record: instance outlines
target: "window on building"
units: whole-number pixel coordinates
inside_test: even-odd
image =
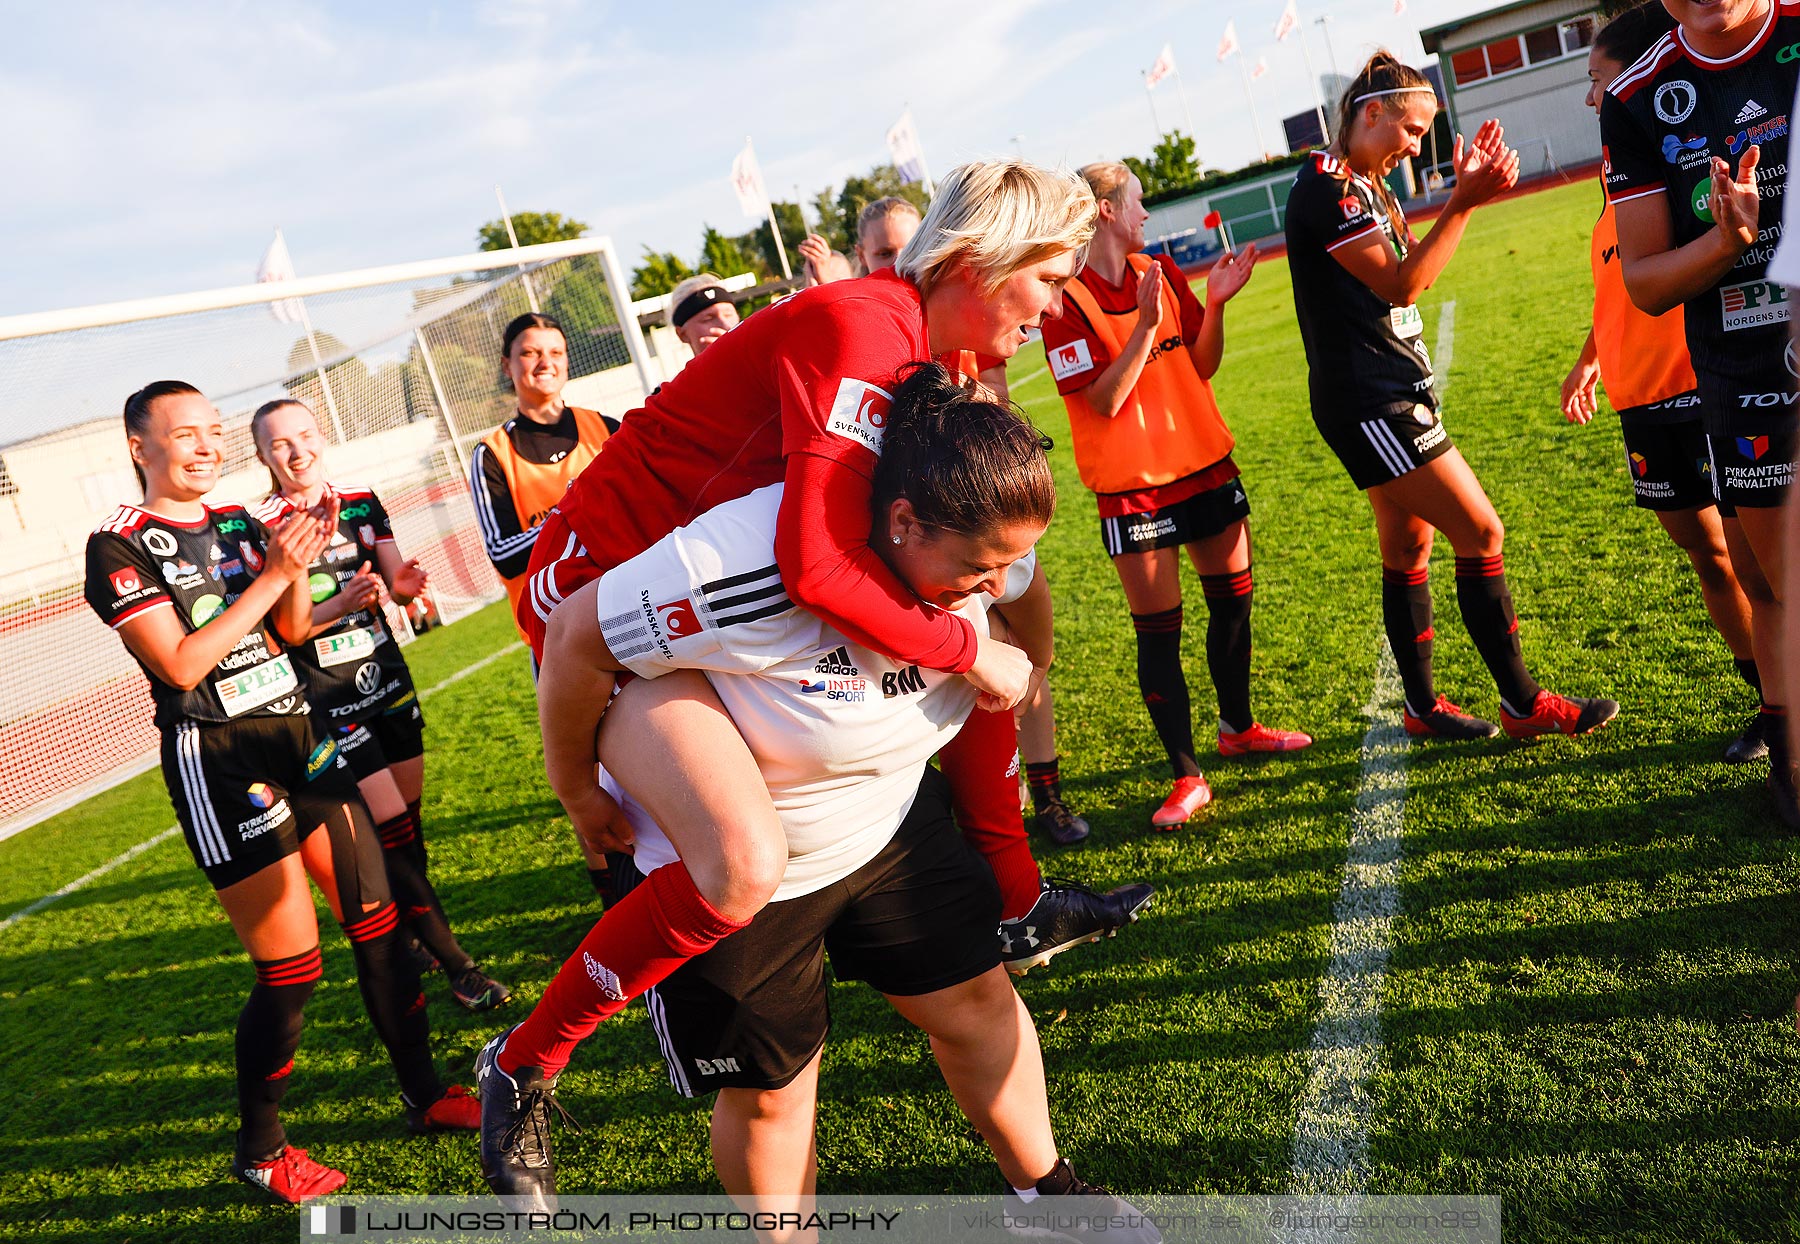
[[[1495,76],[1525,68],[1525,61],[1520,39],[1515,36],[1488,44],[1484,49],[1487,57],[1490,74]]]
[[[1590,16],[1539,28],[1525,33],[1492,42],[1482,47],[1466,49],[1452,54],[1451,63],[1455,84],[1461,86],[1580,54],[1593,43],[1595,20]]]
[[[1594,35],[1594,21],[1592,17],[1584,17],[1574,21],[1563,23],[1561,29],[1564,47],[1568,53],[1573,54],[1591,46]]]
[[[1549,26],[1528,32],[1524,37],[1526,51],[1530,61],[1534,65],[1561,58],[1565,54],[1559,27]]]
[[[1475,48],[1454,53],[1452,57],[1452,66],[1456,84],[1460,86],[1480,81],[1489,76],[1485,54],[1481,48]]]

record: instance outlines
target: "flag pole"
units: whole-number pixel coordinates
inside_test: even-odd
[[[781,267],[784,280],[792,280],[792,273],[779,228],[773,209],[773,204],[768,192],[765,178],[760,175],[760,164],[757,163],[758,181],[764,192],[764,198],[768,219]],[[753,142],[747,134],[746,145],[754,158]]]
[[[1332,136],[1328,125],[1322,91],[1319,80],[1311,61],[1303,24],[1296,25],[1296,32],[1299,37],[1303,60],[1315,100],[1315,105],[1321,129],[1322,141],[1325,145],[1329,145]]]
[[[303,298],[295,298],[294,302],[299,310],[303,331],[315,369],[321,383],[323,399],[333,428],[340,444],[346,441],[329,380],[325,370],[312,323]],[[283,254],[288,254],[281,229],[277,227],[275,231],[277,241]]]
[[[496,182],[494,189],[511,247],[516,251],[520,246],[500,185]],[[541,309],[539,305],[535,289],[528,272],[521,265],[520,272],[530,311],[537,314]]]
[[[1162,132],[1160,126],[1160,119],[1155,108],[1153,92],[1154,88],[1150,85],[1148,71],[1144,71],[1142,75],[1145,81],[1146,93],[1152,115],[1153,122],[1154,142],[1159,145],[1162,140]]]
[[[1256,109],[1248,66],[1240,47],[1235,53],[1239,59],[1243,80],[1259,151],[1259,159],[1267,159],[1269,154],[1260,125],[1260,119]]]
[[[1184,81],[1178,68],[1172,70],[1172,74],[1175,78],[1185,117],[1189,127],[1188,136],[1197,140],[1197,136],[1188,100],[1185,91]]]

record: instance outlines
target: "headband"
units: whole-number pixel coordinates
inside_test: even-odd
[[[1352,100],[1353,104],[1375,98],[1406,93],[1423,92],[1429,92],[1435,94],[1435,89],[1428,84],[1374,91],[1359,95]]]
[[[670,316],[670,326],[678,329],[688,321],[704,311],[722,299],[729,301],[729,294],[722,286],[712,285],[695,291],[682,300],[680,304],[672,309]]]

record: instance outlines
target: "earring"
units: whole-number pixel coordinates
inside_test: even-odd
[[[897,533],[891,536],[892,543],[896,545],[903,545],[903,537]]]

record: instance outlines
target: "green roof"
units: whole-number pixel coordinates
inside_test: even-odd
[[[1425,50],[1430,53],[1440,53],[1446,38],[1462,28],[1498,15],[1534,7],[1545,2],[1545,0],[1515,0],[1515,3],[1505,4],[1437,26],[1422,30],[1419,35]]]

